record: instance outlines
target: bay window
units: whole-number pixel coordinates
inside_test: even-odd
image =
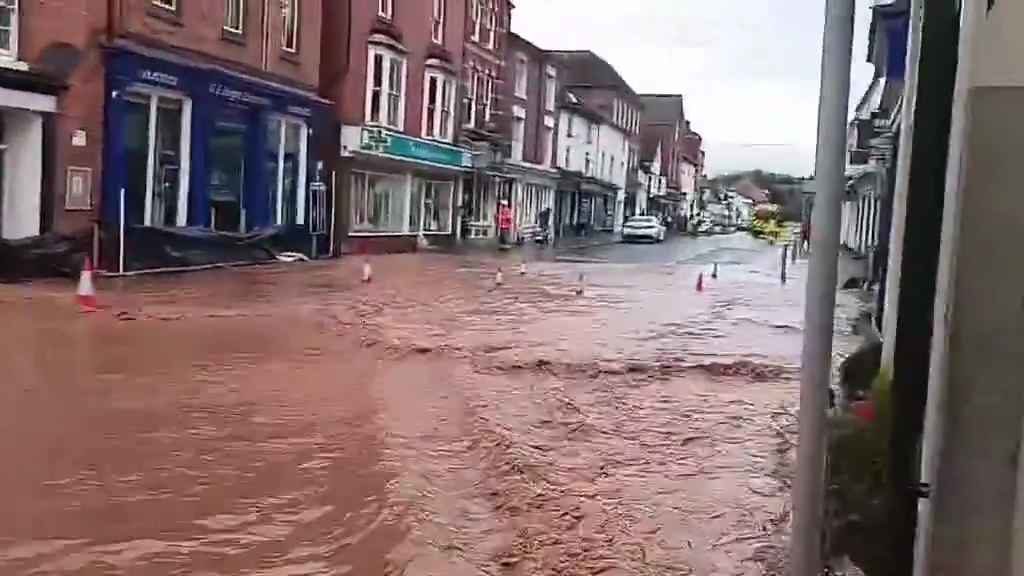
[[[407,227],[406,212],[407,183],[405,176],[399,176],[357,172],[353,172],[351,182],[351,232],[403,233]]]
[[[444,40],[444,33],[446,10],[446,0],[433,0],[432,21],[432,39],[434,43],[443,44]]]
[[[447,75],[428,71],[425,78],[425,90],[423,124],[423,136],[428,138],[446,141],[453,141],[453,119],[455,80]]]
[[[278,226],[301,225],[305,223],[308,131],[306,123],[300,120],[277,115],[267,118],[266,159],[269,206],[273,224]]]
[[[366,122],[374,124],[382,124],[400,130],[404,129],[404,117],[405,95],[404,90],[406,69],[404,57],[393,52],[379,47],[374,47],[369,50],[369,56],[366,104]]]
[[[299,46],[299,8],[300,0],[281,0],[281,7],[283,20],[282,25],[282,49],[289,52],[298,52]]]
[[[191,101],[178,95],[130,90],[123,95],[124,119],[122,130],[125,177],[124,182],[126,202],[125,217],[128,224],[151,226],[186,226],[187,208],[190,140]]]
[[[0,0],[0,58],[9,59],[17,59],[18,53],[18,0]]]

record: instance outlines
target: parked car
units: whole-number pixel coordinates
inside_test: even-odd
[[[645,240],[655,242],[660,242],[664,240],[666,233],[666,227],[654,216],[635,216],[626,221],[623,227],[622,237],[625,242],[640,240]]]

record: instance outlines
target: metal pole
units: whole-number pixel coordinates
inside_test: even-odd
[[[125,270],[125,189],[121,187],[119,195],[119,274],[124,274]]]
[[[824,32],[815,175],[816,201],[812,216],[812,248],[806,288],[804,336],[802,356],[799,425],[798,466],[794,489],[794,523],[791,554],[792,575],[797,576],[819,576],[823,571],[822,544],[825,487],[826,415],[830,377],[842,193],[845,187],[846,135],[854,23],[855,0],[827,0]]]

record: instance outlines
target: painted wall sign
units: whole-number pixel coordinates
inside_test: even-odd
[[[150,83],[173,87],[178,87],[180,81],[179,78],[173,75],[147,69],[143,69],[138,72],[138,76],[140,80]]]
[[[385,154],[395,156],[457,168],[472,168],[472,157],[469,151],[460,148],[433,143],[409,137],[403,134],[395,133],[379,128],[363,128],[360,141],[360,150],[365,152]]]
[[[217,96],[233,102],[258,105],[270,107],[272,103],[270,99],[247,91],[235,89],[219,83],[212,83],[210,86],[210,92]]]

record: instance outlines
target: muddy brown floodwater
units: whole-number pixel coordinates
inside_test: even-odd
[[[777,252],[753,241],[732,239],[659,263],[533,261],[524,277],[506,260],[506,285],[493,289],[494,261],[485,256],[408,255],[377,258],[373,284],[360,284],[358,260],[250,268],[100,282],[101,300],[111,308],[95,315],[78,315],[65,283],[0,287],[0,574],[397,575],[735,575],[774,573],[784,550],[790,515],[788,495],[795,437],[804,264],[797,264],[786,287],[777,282]],[[693,282],[711,259],[722,262],[722,275],[697,294]],[[581,271],[586,274],[586,294],[576,297],[573,284]]]

